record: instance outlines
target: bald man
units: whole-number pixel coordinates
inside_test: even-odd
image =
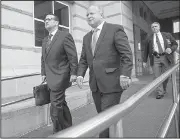
[[[108,23],[104,21],[102,8],[95,5],[93,5],[88,8],[87,13],[87,20],[88,24],[92,27],[92,30],[85,35],[83,39],[83,45],[81,55],[79,62],[77,75],[78,75],[77,79],[77,83],[81,89],[83,81],[88,66],[90,70],[89,73],[89,83],[92,94],[97,111],[99,113],[119,103],[122,92],[129,87],[131,80],[131,72],[133,64],[132,52],[130,46],[128,42],[128,38],[121,25],[113,24]],[[109,129],[107,129],[101,133],[100,133],[99,137],[109,138]]]

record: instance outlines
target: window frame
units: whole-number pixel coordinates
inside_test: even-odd
[[[143,6],[140,6],[139,9],[139,16],[142,18],[144,18],[144,10]]]
[[[54,2],[55,2],[59,3],[68,7],[68,11],[69,21],[69,27],[67,27],[63,25],[58,24],[60,25],[58,26],[69,30],[70,33],[71,29],[71,26],[70,28],[71,22],[70,18],[71,20],[70,15],[71,11],[70,10],[70,6],[67,4],[61,1],[50,1],[52,5],[52,12],[54,15]],[[34,48],[40,48],[41,50],[42,46],[36,46],[35,43],[36,40],[35,35],[35,22],[34,24],[35,20],[43,23],[44,23],[44,20],[36,18],[35,17],[34,9],[35,10],[34,4],[34,0],[33,3],[33,40]]]
[[[173,33],[176,34],[174,33],[179,33],[180,31],[180,30],[179,28],[179,32],[175,32],[175,29],[174,22],[179,22],[180,24],[180,18],[176,18],[178,19],[175,19],[171,22],[173,22]]]
[[[146,22],[147,20],[147,12],[145,10],[143,13],[143,17]]]

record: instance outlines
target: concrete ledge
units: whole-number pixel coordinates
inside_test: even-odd
[[[47,126],[48,122],[52,123],[51,122],[49,115],[49,106],[47,105],[41,106],[39,107],[35,106],[35,102],[34,98],[28,100],[11,105],[4,107],[1,108],[2,116],[2,136],[5,137],[19,137],[38,128],[45,126]],[[83,89],[79,89],[77,86],[73,86],[67,89],[66,92],[66,100],[71,111],[76,110],[87,104],[89,104],[93,101],[91,93],[88,82],[84,84]],[[138,78],[132,77],[132,82],[138,82],[139,80]]]
[[[138,82],[139,80],[139,79],[135,77],[131,77],[133,83],[134,82]]]
[[[39,127],[46,125],[47,121],[47,105],[41,107],[37,107],[32,103],[34,103],[34,99],[32,99],[25,102],[18,103],[13,105],[14,106],[8,106],[4,108],[0,109],[2,110],[1,117],[2,115],[1,123],[2,121],[2,130],[1,128],[2,133],[2,137],[17,137],[29,131],[31,131]]]
[[[1,113],[2,113],[1,117],[2,127],[1,132],[2,130],[2,137],[19,137],[38,128],[42,127],[47,125],[50,118],[49,117],[49,109],[48,105],[40,106],[35,106],[35,102],[34,98],[28,100],[11,105],[4,107],[1,108]],[[81,90],[76,87],[78,86],[67,89],[66,94],[66,100],[71,111],[79,108],[89,103],[90,103],[91,98],[90,97],[90,91],[89,87],[85,87],[85,88]]]

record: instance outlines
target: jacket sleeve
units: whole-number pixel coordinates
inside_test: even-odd
[[[44,46],[42,45],[41,59],[41,74],[42,76],[46,76],[45,69],[45,62],[43,56],[43,51],[44,47],[43,49]],[[46,39],[43,39],[43,43],[44,41]]]
[[[47,75],[45,73],[45,66],[43,56],[41,56],[41,75],[43,76]]]
[[[133,66],[133,57],[132,53],[128,40],[128,38],[125,32],[124,33],[124,28],[121,26],[119,26],[118,29],[116,29],[114,41],[115,41],[115,46],[120,55],[121,61],[121,65],[123,65],[119,68],[121,68],[121,74],[125,76],[131,77],[131,74]]]
[[[170,39],[171,44],[171,48],[172,52],[176,51],[176,50],[178,46],[178,45],[174,37],[169,33],[168,34],[168,35]]]
[[[70,65],[70,74],[73,75],[77,75],[78,61],[77,52],[74,40],[71,34],[69,32],[68,34],[65,38],[64,43],[64,48],[66,52]]]
[[[148,36],[145,40],[144,47],[143,60],[143,62],[147,63],[147,61],[149,53],[149,47]]]
[[[84,42],[84,38],[83,40],[83,44],[80,58],[78,68],[78,76],[80,76],[84,77],[88,67],[88,63],[87,62],[85,49]]]

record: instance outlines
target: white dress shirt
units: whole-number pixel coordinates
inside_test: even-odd
[[[105,21],[104,21],[97,27],[98,29],[97,33],[97,37],[98,39],[100,34]],[[93,28],[92,31],[93,32],[96,28]],[[92,36],[93,38],[93,35]],[[92,40],[93,40],[93,39],[92,38]]]
[[[51,40],[51,42],[58,29],[57,29],[55,30],[51,33],[48,35],[52,34]]]
[[[162,35],[159,31],[157,34],[157,35],[160,41],[160,43],[162,47],[163,53],[165,51],[164,42]],[[155,32],[153,37],[154,45],[153,44],[154,51],[159,52],[158,46],[156,42],[156,36]]]

